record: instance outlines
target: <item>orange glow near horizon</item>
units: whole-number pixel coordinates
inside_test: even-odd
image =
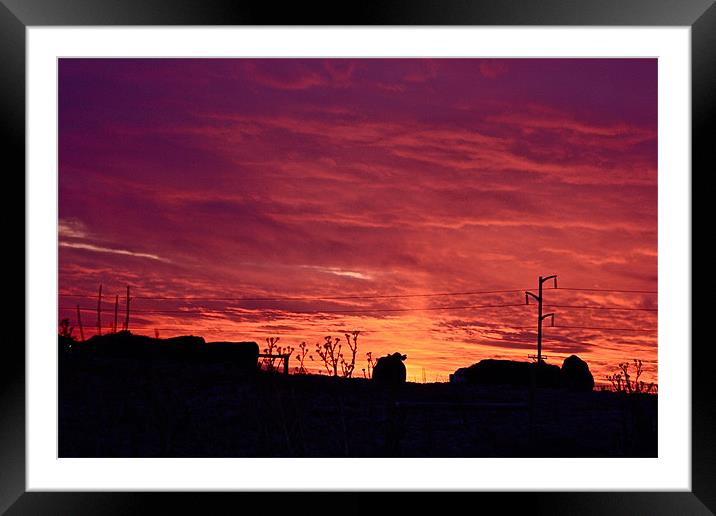
[[[356,375],[361,376],[368,350],[376,357],[397,351],[407,355],[408,380],[447,381],[449,373],[485,358],[525,359],[536,352],[536,305],[524,305],[524,290],[536,292],[538,276],[559,275],[559,289],[545,283],[545,312],[555,312],[555,328],[545,321],[543,352],[554,365],[573,353],[587,361],[599,385],[621,362],[642,359],[645,382],[657,382],[657,244],[656,59],[437,59],[95,60],[61,59],[59,71],[59,316],[76,325],[76,305],[80,305],[85,338],[96,333],[96,287],[103,285],[102,327],[113,325],[115,295],[119,295],[119,325],[124,321],[124,288],[132,286],[130,331],[154,336],[201,335],[208,341],[280,339],[279,345],[297,347],[304,340],[311,351],[328,335],[344,339],[344,332],[360,330]],[[320,370],[318,362],[305,361],[311,371]]]

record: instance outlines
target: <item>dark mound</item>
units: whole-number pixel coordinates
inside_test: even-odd
[[[119,358],[187,358],[198,355],[205,344],[203,337],[189,336],[183,336],[164,339],[159,339],[138,335],[134,335],[128,331],[118,332],[100,336],[96,335],[83,342],[74,342],[71,348],[62,350],[74,354],[83,354],[90,353],[96,356],[108,356]]]
[[[560,367],[542,362],[538,368],[536,363],[512,361],[506,360],[486,359],[466,368],[459,368],[449,379],[454,383],[465,383],[479,385],[503,385],[526,386],[531,384],[531,376],[536,368],[537,378],[537,384],[542,387],[558,387],[560,383]]]
[[[239,367],[247,369],[257,369],[258,365],[259,345],[255,342],[208,342],[202,351],[211,359],[223,362],[229,362]]]
[[[224,363],[246,369],[258,369],[259,346],[254,342],[212,342],[207,344],[202,337],[184,336],[162,339],[132,334],[129,330],[98,336],[94,336],[82,343],[61,336],[58,341],[61,357],[89,355],[99,357],[148,360],[153,361],[176,361]]]

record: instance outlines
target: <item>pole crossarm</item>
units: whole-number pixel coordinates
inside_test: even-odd
[[[548,317],[552,318],[551,319],[551,326],[554,326],[554,313],[549,313],[541,316],[542,321]]]
[[[533,297],[538,303],[541,302],[541,297],[536,295],[533,293],[529,291],[526,291],[525,294],[526,305],[529,305],[529,296]]]
[[[557,286],[557,275],[549,275],[551,276],[544,277],[540,277],[540,285],[542,285],[542,284],[550,279],[554,279],[554,287],[556,290]]]

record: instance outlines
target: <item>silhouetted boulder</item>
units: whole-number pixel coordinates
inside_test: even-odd
[[[533,370],[537,368],[537,384],[542,387],[558,387],[560,383],[560,367],[541,362],[538,367],[537,363],[490,359],[486,359],[466,368],[461,368],[451,375],[449,380],[453,383],[465,383],[481,385],[504,385],[527,386],[531,384],[531,375]]]
[[[406,368],[403,362],[408,356],[396,352],[396,353],[379,358],[373,370],[372,379],[379,383],[390,385],[398,385],[406,382]]]
[[[258,369],[258,363],[259,347],[256,342],[211,342],[206,344],[203,351],[207,354],[210,359],[227,363],[246,370],[254,370]]]
[[[594,384],[594,380],[587,363],[574,354],[564,360],[560,373],[560,382],[562,387],[572,390],[579,391],[589,391],[593,390]]]

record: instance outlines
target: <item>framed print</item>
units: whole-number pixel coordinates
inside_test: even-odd
[[[462,491],[496,498],[507,508],[553,513],[709,513],[714,510],[711,379],[708,347],[692,338],[692,170],[709,165],[715,12],[712,2],[543,3],[385,4],[347,16],[308,7],[276,13],[248,4],[151,2],[140,7],[105,2],[4,2],[2,10],[6,141],[25,176],[25,347],[9,347],[3,380],[1,506],[8,514],[41,513],[148,512],[182,499],[166,494],[121,494],[108,491]],[[232,503],[233,494],[205,494],[201,505]]]

